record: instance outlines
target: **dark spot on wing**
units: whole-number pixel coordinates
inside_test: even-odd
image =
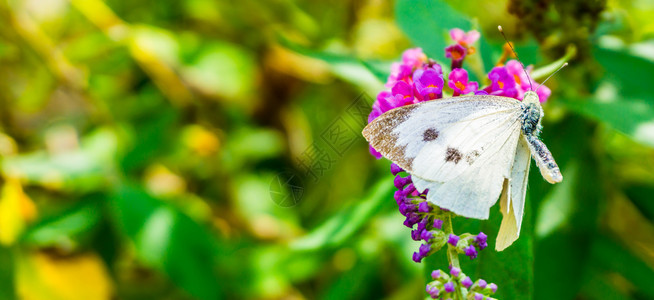
[[[448,147],[446,153],[446,155],[445,160],[448,162],[453,162],[456,164],[460,161],[462,157],[462,153],[457,149],[450,147]]]
[[[471,165],[476,159],[480,155],[479,151],[475,150],[474,150],[465,155],[465,159],[468,163],[469,164]]]
[[[428,128],[430,129],[425,130],[423,134],[423,141],[427,142],[432,141],[438,138],[439,134],[439,132],[433,128]]]

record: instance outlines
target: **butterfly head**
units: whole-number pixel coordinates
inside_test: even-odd
[[[536,104],[539,106],[540,106],[540,102],[539,97],[536,92],[532,91],[528,91],[526,92],[525,93],[522,102],[526,104],[526,105],[531,104]]]

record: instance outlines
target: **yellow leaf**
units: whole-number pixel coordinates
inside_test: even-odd
[[[16,277],[17,291],[20,299],[31,300],[92,300],[111,299],[113,294],[113,284],[103,263],[96,253],[79,254],[71,256],[62,256],[40,252],[34,252],[26,254],[17,261]]]
[[[8,178],[2,190],[2,194],[0,200],[0,244],[7,245],[13,244],[23,231],[25,229],[26,223],[32,221],[36,216],[36,207],[30,198],[24,193],[20,182],[16,179]]]

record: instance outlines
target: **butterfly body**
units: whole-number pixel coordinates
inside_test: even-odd
[[[375,119],[364,129],[363,134],[376,150],[411,174],[414,185],[420,192],[428,190],[427,201],[465,217],[487,219],[491,208],[500,197],[500,208],[504,216],[496,245],[499,251],[512,243],[518,236],[523,213],[529,167],[532,155],[544,178],[551,183],[560,182],[562,178],[559,169],[546,146],[538,138],[543,112],[535,92],[526,92],[522,102],[512,98],[484,95],[456,97],[419,103],[397,108],[387,112]]]

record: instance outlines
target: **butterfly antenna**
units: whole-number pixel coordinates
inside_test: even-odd
[[[544,85],[544,83],[563,68],[567,66],[569,64],[566,62],[561,66],[560,66],[556,71],[551,74],[537,87],[536,92],[537,92],[540,87]]]
[[[529,75],[528,74],[524,65],[519,58],[518,55],[507,38],[505,34],[501,25],[498,25],[498,29],[501,34],[509,46],[516,58],[519,62],[520,63],[527,78],[529,80],[530,88],[533,92],[533,86]]]

